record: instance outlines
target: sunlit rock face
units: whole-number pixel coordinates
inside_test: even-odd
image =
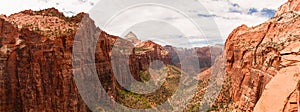
[[[94,56],[94,63],[100,81],[109,96],[113,99],[118,99],[117,89],[122,89],[114,75],[120,73],[128,72],[121,69],[113,70],[112,59],[118,59],[119,64],[113,67],[122,67],[127,66],[133,78],[140,81],[140,72],[145,71],[149,69],[149,64],[154,60],[160,60],[166,65],[170,64],[170,58],[168,52],[162,49],[163,47],[151,41],[141,42],[138,46],[134,46],[138,40],[133,33],[128,35],[129,41],[116,36],[110,35],[96,27],[93,20],[89,19],[88,14],[81,13],[73,17],[66,17],[60,12],[53,8],[37,11],[28,10],[8,16],[2,15],[0,17],[0,100],[0,111],[77,111],[84,112],[94,110],[98,110],[96,106],[88,107],[83,100],[75,83],[73,73],[90,66],[93,60],[80,60],[84,56]],[[97,98],[93,97],[86,100],[92,100],[101,101],[105,93],[99,93]],[[130,82],[134,79],[124,76],[121,80],[124,82]],[[79,73],[77,76],[84,79],[90,76],[84,73]],[[96,40],[93,44],[86,44],[86,40]],[[129,54],[124,53],[119,49],[129,49]],[[87,45],[83,48],[77,48],[83,45]],[[120,57],[126,57],[126,56],[130,57],[126,59]],[[97,84],[95,90],[99,89]],[[77,47],[76,52],[73,47]],[[96,54],[91,54],[93,50]],[[125,62],[130,62],[125,66]],[[91,91],[82,91],[88,93]]]
[[[297,11],[299,11],[299,0],[290,0],[280,7],[274,18],[271,19],[257,26],[249,27],[245,25],[242,25],[234,30],[229,36],[226,41],[224,50],[225,52],[223,56],[225,58],[226,70],[226,74],[227,80],[224,82],[228,89],[223,89],[215,106],[217,109],[227,111],[231,110],[244,111],[252,111],[263,112],[272,111],[277,112],[282,111],[286,112],[297,111],[297,95],[298,93],[296,89],[299,78],[300,68],[300,49],[299,45],[300,41],[300,16]]]
[[[0,96],[1,100],[0,111],[87,111],[89,110],[79,95],[72,77],[72,55],[71,51],[74,38],[76,23],[74,19],[67,22],[59,16],[60,13],[52,11],[58,11],[53,9],[40,11],[45,13],[48,11],[53,12],[52,15],[33,14],[34,12],[30,10],[14,14],[8,17],[2,16],[0,20],[1,34],[1,62],[0,64],[1,68],[0,73],[1,91]],[[54,29],[54,27],[58,28],[61,25],[61,34],[46,35],[48,30],[53,33],[59,33],[55,31],[50,31]],[[65,31],[65,25],[70,25],[70,31]],[[47,21],[49,22],[37,25],[37,22]],[[44,27],[48,27],[48,29],[43,29]],[[80,18],[80,14],[76,17]],[[53,28],[49,26],[54,25]]]
[[[298,0],[288,0],[288,2],[287,2],[283,5],[279,7],[275,15],[275,16],[279,16],[283,14],[284,13],[294,11],[295,12],[300,11],[300,4],[299,6],[300,1]]]

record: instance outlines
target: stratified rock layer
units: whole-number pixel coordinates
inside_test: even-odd
[[[287,12],[294,11],[300,11],[300,4],[299,6],[300,1],[298,0],[288,0],[288,2],[287,2],[283,5],[279,7],[275,15],[275,16],[279,16]]]
[[[18,29],[10,22],[5,21],[4,19],[0,19],[1,45],[1,61],[0,65],[1,67],[0,76],[1,88],[0,86],[1,93],[0,98],[1,102],[0,107],[0,111],[87,111],[89,110],[81,99],[78,93],[72,77],[72,57],[71,50],[73,43],[74,33],[70,33],[63,36],[59,36],[54,41],[42,35],[27,29]]]
[[[129,66],[129,71],[135,79],[140,80],[140,71],[147,70],[150,62],[155,59],[160,60],[166,64],[170,63],[168,52],[161,53],[157,51],[162,47],[154,43],[151,46],[143,45],[150,50],[145,50],[138,54],[134,54],[134,49],[129,49],[129,55],[125,54],[118,49],[112,54],[114,48],[134,48],[134,45],[130,42],[115,36],[110,35],[96,27],[93,21],[85,14],[81,13],[73,17],[65,17],[55,9],[51,8],[40,11],[34,11],[28,10],[8,16],[1,16],[0,21],[0,101],[0,111],[77,111],[84,112],[86,111],[97,110],[98,106],[87,106],[81,97],[74,81],[73,73],[78,69],[82,69],[93,62],[93,60],[76,61],[83,55],[72,54],[79,53],[89,56],[94,56],[94,64],[102,85],[110,97],[114,100],[117,96],[117,88],[122,89],[114,76],[115,73],[120,73],[122,76],[123,71],[119,69],[113,70],[111,61],[117,58],[111,58],[114,56],[120,57],[129,56],[130,58],[126,60],[118,60],[119,64],[113,67],[120,67]],[[104,93],[99,93],[96,97],[91,97],[86,100],[91,100],[100,101]],[[131,82],[132,79],[128,77],[122,77],[122,82]],[[81,78],[89,78],[89,75],[85,73],[80,73]],[[86,45],[86,42],[91,40],[98,40],[91,44]],[[118,46],[117,42],[122,42],[124,46]],[[129,59],[130,64],[125,66],[123,62],[128,62]],[[90,49],[79,48],[83,45]],[[75,52],[73,50],[74,46],[77,48]],[[99,85],[94,87],[97,91]],[[138,57],[145,58],[141,61]],[[91,54],[94,50],[96,54]],[[92,91],[83,91],[87,93]]]
[[[297,93],[296,86],[299,80],[300,68],[300,57],[299,59],[300,51],[300,31],[300,16],[297,12],[299,7],[299,0],[290,0],[280,8],[275,17],[255,27],[247,27],[245,24],[237,28],[231,33],[226,41],[225,45],[226,69],[226,76],[229,81],[224,83],[230,88],[228,89],[224,89],[216,104],[219,110],[227,111],[232,110],[266,112],[270,111],[277,112],[283,112],[297,111]]]
[[[204,47],[186,48],[178,48],[168,45],[163,47],[165,48],[164,49],[168,51],[171,58],[172,64],[180,68],[184,71],[187,72],[197,74],[201,71],[202,71],[212,66],[213,65],[216,58],[217,57],[221,55],[222,55],[223,50],[223,46],[208,46]]]

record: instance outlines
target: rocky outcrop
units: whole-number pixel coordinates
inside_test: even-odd
[[[147,41],[141,42],[135,45],[134,52],[135,52],[134,54],[137,60],[138,64],[139,70],[147,70],[149,67],[150,63],[156,60],[159,61],[163,62],[163,64],[168,65],[172,64],[171,63],[171,58],[168,51],[165,50],[161,45],[157,44],[152,41],[148,40],[150,41]]]
[[[299,97],[297,94],[296,88],[299,78],[299,68],[300,61],[299,57],[300,53],[299,43],[300,37],[299,39],[300,31],[299,33],[300,16],[297,12],[299,4],[299,0],[291,0],[279,8],[277,16],[255,27],[247,27],[245,24],[237,28],[231,33],[226,41],[225,46],[226,70],[226,74],[228,82],[224,82],[230,87],[229,92],[224,89],[217,102],[222,102],[223,108],[226,101],[227,109],[222,108],[221,110],[229,111],[230,110],[263,112],[270,111],[278,112],[285,111],[297,111],[297,102],[295,97]],[[230,99],[225,98],[229,94]]]
[[[119,69],[114,69],[117,74],[121,74],[119,75],[122,76],[122,79],[127,79],[124,74],[129,74],[133,76],[135,80],[141,81],[140,76],[141,72],[144,72],[149,70],[150,64],[155,61],[160,61],[165,65],[170,65],[170,56],[168,51],[164,50],[162,46],[156,43],[149,40],[150,41],[145,41],[143,42],[138,39],[134,33],[130,32],[124,39],[122,38],[117,38],[114,42],[112,49],[112,51],[110,54],[112,58],[113,67],[117,68]],[[129,81],[124,81],[124,83],[130,82],[132,80],[127,80]]]
[[[45,36],[24,28],[19,29],[11,22],[0,19],[1,45],[1,70],[0,75],[1,89],[1,98],[0,111],[87,111],[89,110],[85,104],[81,99],[78,93],[72,77],[72,57],[71,50],[73,43],[74,34],[70,33],[63,36],[59,36],[54,40],[49,39]]]
[[[74,71],[78,71],[82,69],[90,69],[93,61],[90,59],[95,59],[96,70],[101,84],[111,98],[116,99],[118,89],[122,89],[114,75],[118,73],[122,75],[122,82],[130,83],[132,79],[122,74],[126,72],[131,72],[131,74],[136,80],[140,80],[140,71],[144,71],[148,69],[150,62],[154,60],[160,60],[166,64],[170,64],[170,58],[167,52],[158,44],[149,41],[143,42],[136,47],[129,41],[116,36],[110,35],[96,27],[93,21],[89,18],[87,14],[81,13],[73,17],[66,17],[54,8],[37,11],[28,10],[8,16],[0,16],[0,92],[0,111],[80,111],[84,112],[86,111],[97,110],[98,106],[87,107],[80,94],[74,81]],[[77,77],[85,79],[91,78],[86,73],[78,73]],[[102,101],[101,97],[91,97],[85,100],[91,100]],[[126,67],[130,70],[128,71],[121,69],[113,69],[114,68]],[[90,56],[95,56],[83,61],[83,56]],[[85,40],[96,41],[92,44],[87,44]],[[91,86],[97,91],[99,85]],[[96,96],[103,96],[105,93],[100,93]],[[91,91],[82,91],[85,93],[91,93]],[[130,57],[125,59],[119,57]],[[77,48],[74,52],[74,45]],[[118,62],[113,66],[113,62]],[[84,48],[79,48],[83,46],[84,44]]]
[[[186,72],[189,71],[190,73],[194,73],[198,74],[199,72],[208,68],[212,66],[213,65],[216,58],[217,57],[221,55],[223,51],[223,46],[214,46],[204,47],[186,48],[178,48],[168,45],[163,47],[168,51],[172,61],[172,64],[180,68],[183,68],[180,66],[184,66],[188,65]],[[196,62],[193,62],[196,60],[197,62],[199,64],[195,64]]]
[[[276,16],[280,16],[282,14],[287,13],[285,12],[296,11],[300,11],[300,4],[299,6],[300,1],[298,0],[288,0],[288,2],[287,2],[283,5],[279,7],[275,15]]]

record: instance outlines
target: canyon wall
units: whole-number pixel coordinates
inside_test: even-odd
[[[140,71],[144,71],[148,69],[150,62],[154,60],[160,60],[166,64],[170,64],[170,59],[168,52],[164,51],[160,45],[153,43],[143,42],[139,47],[135,48],[132,42],[126,40],[106,33],[95,26],[94,22],[89,18],[87,14],[81,13],[73,17],[66,17],[55,8],[45,9],[46,10],[36,11],[27,10],[9,16],[1,15],[0,22],[0,57],[1,61],[0,66],[0,111],[80,111],[82,112],[94,110],[98,107],[94,106],[88,108],[81,97],[74,81],[73,73],[79,70],[84,69],[94,63],[101,84],[112,99],[117,98],[117,89],[123,89],[118,83],[114,75],[116,73],[123,74],[128,71],[121,69],[113,69],[113,67],[124,67],[128,69],[134,79],[140,80]],[[96,98],[91,96],[88,100],[93,100],[100,101],[104,93],[99,93]],[[89,78],[89,74],[79,72],[78,77],[83,78]],[[132,79],[124,76],[121,81],[130,83]],[[84,56],[93,56],[87,60],[82,60]],[[129,54],[122,52],[122,50],[127,49]],[[87,44],[87,41],[94,41],[93,44]],[[113,60],[118,63],[112,67]],[[98,90],[99,85],[91,88]],[[119,58],[121,57],[129,57],[129,59]],[[126,65],[128,59],[130,63]],[[76,51],[72,48],[77,47]],[[139,48],[139,51],[134,50]],[[94,61],[89,59],[95,59]]]
[[[280,7],[275,17],[257,26],[251,27],[244,25],[242,25],[234,30],[229,36],[225,44],[225,52],[223,56],[225,59],[226,71],[225,75],[227,79],[225,82],[226,88],[223,88],[215,107],[221,108],[215,110],[229,111],[233,110],[242,111],[251,111],[264,112],[268,111],[279,112],[284,112],[297,111],[297,97],[298,92],[296,88],[299,80],[300,67],[299,64],[300,60],[299,56],[300,52],[300,28],[300,15],[297,13],[299,4],[299,0],[289,0],[288,2]]]

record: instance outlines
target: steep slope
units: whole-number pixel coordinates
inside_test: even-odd
[[[300,52],[300,34],[299,30],[300,26],[300,15],[297,13],[299,4],[299,0],[289,0],[288,2],[280,7],[275,17],[255,27],[249,27],[243,25],[235,29],[229,36],[225,44],[225,51],[224,56],[226,60],[226,74],[228,82],[224,82],[230,89],[223,89],[222,94],[220,94],[219,98],[215,105],[215,110],[224,111],[234,110],[245,111],[254,111],[261,112],[272,111],[277,112],[282,111],[286,112],[291,111],[297,111],[297,103],[296,99],[297,95],[296,86],[299,80],[300,60],[299,56]],[[225,106],[227,108],[221,108]],[[214,67],[219,65],[214,65]],[[230,90],[228,94],[228,90]]]
[[[295,12],[300,11],[300,4],[299,6],[300,1],[298,0],[288,0],[288,2],[287,2],[283,5],[279,7],[275,15],[275,16],[279,16],[283,14],[284,13],[288,12],[293,11]]]
[[[81,99],[78,93],[72,78],[72,72],[71,49],[73,41],[74,33],[69,33],[59,36],[55,40],[48,39],[48,37],[24,28],[18,29],[12,22],[8,22],[9,18],[1,19],[1,48],[2,50],[1,55],[2,59],[1,66],[1,73],[0,77],[1,83],[1,100],[0,111],[88,111],[88,109]]]
[[[168,51],[167,51],[160,45],[153,42],[149,40],[150,41],[147,41],[141,42],[136,45],[135,46],[134,50],[135,54],[136,55],[138,60],[140,60],[139,66],[141,66],[141,68],[139,69],[146,70],[146,68],[148,68],[149,67],[144,65],[149,65],[149,63],[155,60],[159,60],[163,62],[165,63],[163,64],[169,65],[171,64],[170,59],[171,61],[171,58]]]
[[[80,52],[86,54],[92,53],[87,49],[83,49],[79,51],[73,52],[73,46],[79,46],[84,44],[86,39],[90,40],[97,39],[97,43],[88,46],[95,51],[95,64],[99,79],[109,95],[113,98],[117,98],[117,88],[122,88],[118,84],[114,76],[114,72],[122,73],[122,71],[113,71],[111,63],[112,50],[115,43],[120,41],[127,45],[124,47],[133,46],[131,43],[118,37],[110,35],[97,28],[87,14],[81,13],[73,17],[66,17],[56,9],[52,8],[39,11],[34,11],[28,10],[8,16],[1,16],[0,22],[1,58],[0,83],[1,81],[0,92],[0,98],[1,100],[0,111],[86,111],[95,110],[96,107],[87,107],[79,94],[73,79],[73,70],[81,69],[92,60],[84,60],[83,64],[79,61],[72,64],[72,54]],[[145,68],[141,69],[137,64],[141,63],[133,53],[130,59],[131,64],[129,69],[135,79],[139,79],[140,75],[139,71],[147,69]],[[129,77],[124,77],[121,79],[127,82],[131,82]],[[146,55],[150,58],[155,57],[150,55],[155,51],[151,51]],[[125,55],[118,51],[115,55],[122,56]],[[89,78],[85,74],[81,74],[83,78]],[[75,36],[80,37],[79,40],[74,40]],[[77,58],[82,55],[75,55]],[[163,54],[167,57],[168,54]]]
[[[132,33],[134,32],[130,32],[123,38],[126,39],[128,41],[129,41],[133,44],[135,45],[140,42],[142,42],[137,38],[136,34]]]
[[[73,17],[66,17],[60,12],[53,8],[37,11],[28,10],[8,16],[0,15],[0,68],[0,101],[0,111],[80,111],[84,112],[99,109],[97,105],[90,107],[87,106],[81,97],[74,81],[74,73],[83,69],[91,69],[92,56],[89,60],[82,60],[82,57],[90,54],[95,57],[95,64],[99,79],[102,85],[110,97],[118,101],[120,98],[120,93],[124,88],[119,85],[115,76],[117,74],[121,74],[121,82],[131,83],[132,79],[123,74],[130,72],[134,79],[141,81],[141,72],[148,71],[150,63],[155,60],[160,60],[166,65],[170,64],[170,58],[168,52],[164,50],[162,46],[150,41],[142,42],[138,46],[134,46],[134,41],[130,41],[114,36],[110,35],[96,27],[93,21],[89,18],[87,14],[81,13]],[[86,79],[91,78],[86,73],[78,73],[79,78]],[[91,97],[85,100],[91,100],[102,101],[101,97]],[[97,41],[97,43],[87,44],[86,40]],[[97,91],[99,85],[91,86]],[[97,96],[102,96],[106,93],[97,93]],[[87,89],[84,93],[90,93]],[[129,70],[113,68],[124,68]],[[77,48],[74,52],[74,45]],[[95,50],[95,54],[90,53]]]
[[[163,47],[165,48],[164,49],[168,51],[171,58],[172,64],[180,68],[181,68],[182,65],[189,65],[188,69],[184,71],[187,72],[194,73],[198,74],[199,72],[208,68],[212,66],[216,58],[217,57],[221,55],[223,51],[223,45],[222,47],[216,46],[198,47],[192,48],[179,48],[168,45]],[[192,61],[196,61],[200,64],[194,64],[196,63]]]

